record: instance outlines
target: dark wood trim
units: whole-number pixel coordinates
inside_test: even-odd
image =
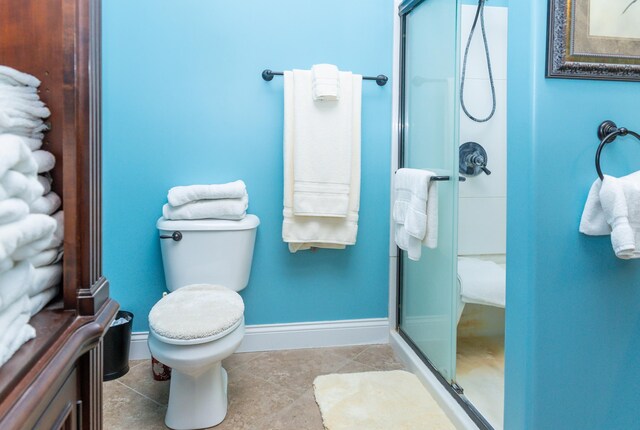
[[[80,413],[82,422],[87,428],[94,429],[99,429],[102,425],[102,388],[103,366],[103,343],[101,339],[97,345],[82,356],[79,362],[79,373],[81,380],[90,381],[90,383],[82,384],[80,388],[81,398],[86,400],[82,403]]]
[[[24,428],[30,420],[37,419],[56,392],[51,392],[53,387],[59,387],[64,381],[75,364],[85,353],[90,352],[99,346],[100,340],[118,310],[118,303],[110,299],[95,317],[79,317],[74,319],[71,324],[65,327],[63,332],[46,351],[33,367],[23,376],[15,387],[3,395],[3,400],[0,404],[0,429],[7,430]],[[80,360],[81,371],[80,378],[92,374],[95,382],[96,373],[102,368],[96,361],[101,359],[101,349],[94,352],[88,363]],[[99,389],[100,393],[94,395],[94,400],[101,400],[101,374],[98,380],[99,388],[94,385],[93,390]],[[92,421],[83,416],[83,422],[88,425]],[[82,369],[83,364],[89,364],[89,370]],[[100,427],[94,426],[84,428],[99,429]],[[90,404],[89,400],[82,403]],[[94,408],[100,406],[93,404]]]
[[[109,283],[102,275],[101,256],[101,81],[100,0],[1,0],[0,5],[0,59],[3,64],[31,74],[42,80],[40,95],[51,111],[52,130],[46,135],[44,148],[56,156],[57,164],[53,174],[55,191],[62,196],[65,219],[62,301],[57,308],[50,308],[33,317],[31,323],[36,329],[37,337],[23,346],[0,370],[0,429],[29,429],[35,426],[49,428],[58,421],[63,429],[78,427],[89,430],[100,430],[102,426],[102,338],[118,308],[118,304],[109,298]]]
[[[102,276],[88,289],[82,289],[78,291],[78,300],[77,307],[80,315],[83,316],[94,315],[106,302],[109,298],[109,282]]]

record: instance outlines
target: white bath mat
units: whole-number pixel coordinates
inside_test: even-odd
[[[415,375],[404,371],[396,371],[322,375],[316,378],[314,382],[315,397],[320,409],[325,429],[330,430],[456,430],[453,425]]]

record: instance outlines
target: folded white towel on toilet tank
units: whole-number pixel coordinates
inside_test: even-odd
[[[163,218],[170,220],[180,220],[213,219],[238,220],[245,218],[248,205],[248,195],[241,198],[231,199],[201,200],[185,204],[175,207],[169,204],[163,205]]]
[[[579,230],[583,233],[589,235],[610,235],[613,249],[617,257],[623,259],[633,259],[640,258],[640,171],[621,178],[617,178],[605,175],[603,181],[597,179],[591,187],[583,213]]]
[[[170,205],[176,207],[192,202],[203,200],[230,199],[239,199],[247,196],[246,185],[241,179],[233,182],[222,184],[180,186],[174,187],[169,190],[167,198]]]

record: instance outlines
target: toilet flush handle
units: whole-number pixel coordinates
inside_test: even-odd
[[[182,240],[182,233],[178,231],[174,231],[171,235],[162,235],[161,234],[160,239],[173,239],[174,241],[178,241]]]

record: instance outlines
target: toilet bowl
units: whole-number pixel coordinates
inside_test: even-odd
[[[161,246],[167,287],[172,292],[155,304],[149,315],[150,333],[148,343],[150,351],[156,359],[172,368],[170,391],[165,423],[171,429],[182,430],[212,427],[223,421],[227,412],[227,389],[228,375],[220,363],[239,347],[244,335],[244,303],[237,292],[245,288],[249,279],[256,232],[260,220],[255,216],[249,215],[241,221],[212,220],[178,221],[158,220],[157,226],[162,237]]]

